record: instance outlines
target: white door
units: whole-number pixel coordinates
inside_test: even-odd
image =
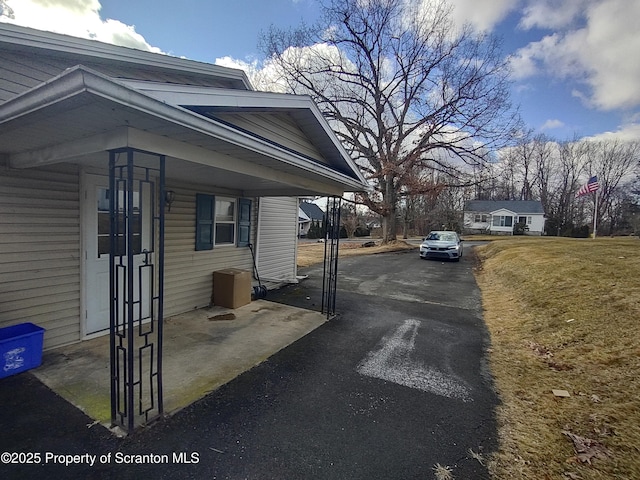
[[[110,228],[109,205],[109,177],[96,175],[84,175],[84,200],[83,217],[85,298],[85,334],[89,335],[108,330],[110,320],[109,297],[110,284],[109,273]],[[143,250],[151,250],[151,218],[150,207],[151,191],[143,192],[144,204],[140,205],[140,191],[134,191],[134,214],[140,217],[139,228],[134,229],[134,250],[139,253],[134,256],[134,301],[136,305],[136,319],[145,318],[150,314],[149,299],[152,294],[152,271],[140,267],[151,261],[151,255],[144,255]],[[117,295],[120,302],[119,311],[124,312],[122,301],[125,297],[124,282],[121,281]]]

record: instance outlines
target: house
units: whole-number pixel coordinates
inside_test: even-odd
[[[507,201],[485,200],[473,200],[465,204],[463,224],[465,233],[513,234],[516,224],[525,224],[525,234],[532,235],[540,235],[544,234],[545,215],[542,203],[538,201]]]
[[[317,204],[310,202],[305,201],[301,201],[299,206],[301,213],[307,220],[300,225],[300,236],[306,236],[312,224],[322,225],[324,218],[325,214],[321,208]]]
[[[112,360],[117,381],[134,382],[135,347],[155,360],[161,358],[161,340],[150,341],[150,335],[161,335],[162,318],[211,304],[213,272],[232,268],[253,271],[253,251],[261,278],[281,283],[295,279],[299,196],[342,196],[343,192],[367,189],[366,182],[310,97],[253,91],[244,71],[0,23],[0,327],[30,321],[45,328],[44,347],[48,349],[105,334],[112,336]],[[133,402],[134,384],[117,387]],[[118,407],[118,415],[130,422],[133,403],[128,410]],[[160,369],[149,375],[160,391]]]
[[[307,234],[311,225],[311,220],[299,206],[298,219],[298,237],[305,237]]]

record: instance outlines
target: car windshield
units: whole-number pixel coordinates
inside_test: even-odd
[[[433,232],[428,235],[427,240],[442,241],[452,242],[456,242],[456,236],[454,233],[440,232]]]

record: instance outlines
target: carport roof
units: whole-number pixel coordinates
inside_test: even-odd
[[[98,152],[128,147],[167,156],[167,176],[187,180],[222,180],[225,187],[245,195],[296,195],[323,194],[340,195],[346,191],[361,191],[367,189],[366,181],[334,137],[312,102],[294,96],[288,99],[258,92],[231,91],[226,96],[237,104],[210,104],[215,95],[209,94],[204,106],[191,105],[183,106],[168,103],[160,94],[151,95],[86,67],[78,65],[0,105],[0,154],[4,154],[13,168],[26,168],[69,161]],[[324,158],[321,162],[206,114],[214,109],[237,109],[242,107],[273,111],[288,109],[296,115],[303,131],[320,139],[317,145]]]

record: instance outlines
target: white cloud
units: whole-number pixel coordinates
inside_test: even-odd
[[[458,26],[469,22],[477,31],[490,31],[508,15],[512,11],[518,7],[518,1],[510,0],[447,0],[453,6],[452,15],[454,21]]]
[[[229,56],[216,58],[214,63],[220,66],[237,69],[244,70],[251,84],[256,90],[278,92],[283,92],[287,90],[283,87],[281,88],[277,83],[277,77],[270,69],[268,65],[262,68],[256,60],[249,62],[233,58]]]
[[[640,137],[640,123],[631,123],[622,125],[615,131],[609,131],[594,135],[586,138],[590,140],[601,141],[613,141],[617,140],[625,142],[627,141],[632,142],[637,142]]]
[[[547,130],[552,129],[561,128],[565,126],[564,122],[561,121],[557,119],[549,119],[539,128],[542,130]]]
[[[137,33],[134,26],[127,25],[117,20],[109,19],[103,20],[100,16],[101,4],[99,0],[5,0],[5,4],[13,11],[13,18],[1,16],[0,21],[13,23],[32,28],[75,36],[157,53],[162,53],[160,49],[152,46],[145,40],[143,36]]]
[[[538,28],[549,29],[556,29],[565,28],[573,23],[591,0],[573,0],[569,1],[563,0],[535,0],[526,5],[523,10],[523,15],[520,21],[520,27],[524,29]]]
[[[604,110],[627,109],[640,105],[640,89],[637,82],[640,77],[640,38],[637,27],[637,20],[640,16],[640,2],[624,0],[583,0],[574,2],[561,2],[547,0],[540,3],[533,3],[525,9],[522,26],[554,29],[560,27],[568,27],[549,35],[520,49],[512,56],[511,63],[515,78],[524,78],[538,74],[547,74],[557,78],[575,80],[585,88],[575,90],[574,95],[584,99],[589,106]]]

